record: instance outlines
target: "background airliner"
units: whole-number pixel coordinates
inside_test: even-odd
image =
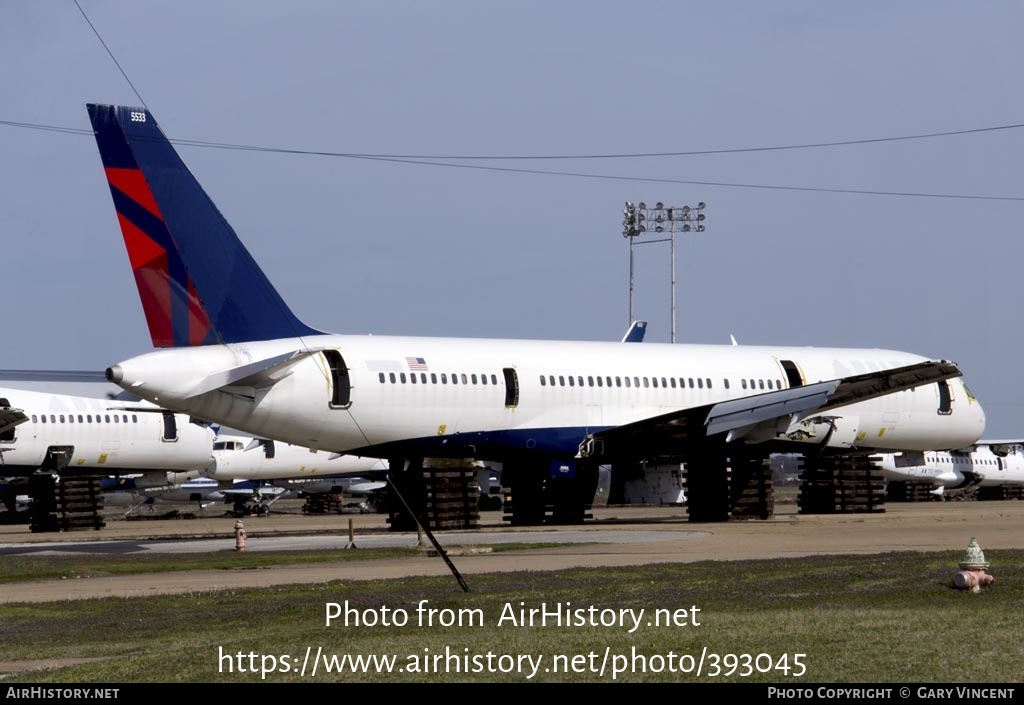
[[[98,482],[101,477],[133,475],[139,487],[165,487],[184,479],[182,474],[206,469],[212,462],[214,431],[206,425],[192,421],[189,416],[160,409],[145,401],[131,402],[39,392],[12,388],[0,388],[0,482],[3,486],[0,498],[12,512],[19,494],[31,494],[34,501],[54,508],[56,487],[55,483],[31,482],[42,474],[57,476],[61,479],[90,477]]]
[[[1014,495],[1019,497],[1024,486],[1024,441],[981,441],[975,445],[954,451],[906,452],[881,455],[879,465],[884,476],[891,482],[907,481],[930,483],[933,494],[946,495],[977,494],[978,498],[1003,498],[1003,493],[992,491],[1001,488],[1015,488]]]
[[[764,517],[771,513],[770,452],[798,448],[809,454],[804,475],[821,477],[804,483],[826,508],[838,482],[857,482],[869,451],[928,450],[968,446],[984,433],[984,412],[951,362],[893,350],[833,348],[652,344],[633,345],[599,342],[336,335],[307,326],[291,312],[172,147],[147,109],[90,104],[88,110],[154,347],[163,348],[108,367],[107,379],[150,401],[249,433],[315,449],[387,459],[392,483],[412,497],[413,511],[421,514],[429,493],[424,468],[432,459],[501,462],[503,483],[512,489],[511,520],[520,524],[582,521],[596,485],[599,464],[686,462],[689,520],[726,520],[740,514]]]
[[[214,443],[214,462],[201,474],[226,486],[235,481],[246,480],[262,484],[267,483],[307,498],[305,511],[310,514],[340,508],[338,496],[348,493],[364,495],[383,492],[386,487],[387,465],[379,459],[310,450],[305,447],[273,440],[234,435],[220,431]],[[309,497],[315,495],[335,496],[335,502],[329,502],[327,497]]]

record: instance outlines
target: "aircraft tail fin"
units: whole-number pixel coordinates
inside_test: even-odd
[[[642,342],[646,333],[647,321],[638,320],[634,320],[625,334],[621,342]]]
[[[322,333],[305,325],[292,313],[240,241],[233,229],[177,154],[148,109],[88,103],[88,111],[154,347],[179,347],[316,335]]]

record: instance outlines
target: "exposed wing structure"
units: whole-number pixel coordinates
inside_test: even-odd
[[[677,455],[691,443],[724,433],[726,441],[741,440],[747,431],[766,423],[780,423],[787,427],[792,423],[835,408],[896,392],[960,376],[961,372],[954,363],[946,361],[927,361],[911,365],[780,390],[743,398],[676,411],[592,434],[580,446],[580,457],[612,458],[634,456],[641,447],[645,456]]]

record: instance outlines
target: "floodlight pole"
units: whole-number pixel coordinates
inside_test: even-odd
[[[704,202],[699,202],[697,206],[666,207],[660,202],[650,209],[643,201],[637,204],[627,201],[624,208],[623,234],[629,241],[629,320],[626,325],[632,325],[634,318],[634,248],[636,238],[647,232],[668,233],[669,237],[643,241],[638,244],[649,244],[669,241],[671,255],[670,286],[671,306],[670,334],[672,343],[676,343],[676,299],[675,288],[676,278],[675,255],[675,232],[704,232]]]

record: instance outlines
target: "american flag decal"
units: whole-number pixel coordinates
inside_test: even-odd
[[[405,359],[410,370],[413,371],[427,371],[428,367],[424,358],[420,357],[406,357]]]

